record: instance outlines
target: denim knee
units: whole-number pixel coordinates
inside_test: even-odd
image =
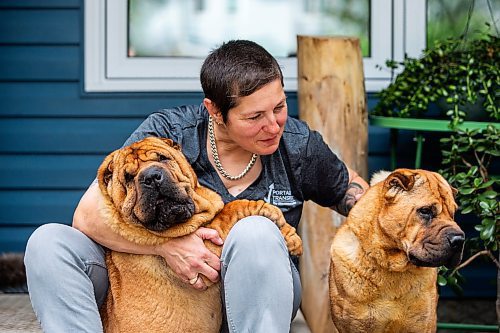
[[[283,237],[280,232],[279,228],[272,221],[265,217],[259,216],[251,216],[241,220],[233,227],[229,233],[224,246],[221,259],[223,262],[227,256],[236,254],[239,256],[245,256],[245,260],[249,266],[251,265],[268,269],[269,265],[283,257],[278,255],[281,253],[288,259],[288,251]]]
[[[46,270],[59,266],[54,264],[61,260],[63,249],[64,236],[68,230],[68,226],[61,224],[51,223],[43,225],[36,229],[30,237],[27,243],[24,260],[25,265],[31,274],[38,274],[35,278],[39,277],[43,279],[43,275],[50,273]]]
[[[28,287],[34,287],[39,288],[49,284],[51,285],[61,283],[75,274],[79,275],[82,274],[87,276],[94,286],[95,295],[98,303],[102,303],[108,286],[108,282],[107,271],[105,263],[105,252],[103,248],[78,230],[63,224],[50,223],[43,225],[35,230],[28,240],[24,259],[28,282]]]

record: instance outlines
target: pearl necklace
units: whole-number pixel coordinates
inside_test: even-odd
[[[243,171],[237,176],[232,176],[226,172],[221,163],[219,157],[216,145],[215,137],[214,132],[213,117],[209,116],[208,130],[209,134],[209,140],[213,159],[216,167],[220,174],[226,178],[226,179],[234,181],[234,180],[238,180],[244,177],[254,165],[257,159],[258,155],[254,153],[252,156],[250,161]]]

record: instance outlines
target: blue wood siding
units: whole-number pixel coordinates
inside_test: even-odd
[[[80,198],[95,176],[97,168],[106,154],[120,146],[136,126],[150,113],[161,108],[191,103],[197,104],[201,101],[202,93],[174,93],[86,94],[82,92],[83,54],[83,0],[0,0],[0,253],[10,251],[23,251],[29,236],[38,225],[54,222],[71,224],[73,212]],[[369,126],[369,173],[379,169],[389,169],[389,130]],[[400,151],[401,165],[411,167],[413,148],[412,133],[402,133]],[[493,290],[488,281],[495,278],[486,278],[476,271],[475,283],[488,291],[477,290],[476,296],[484,296]],[[297,95],[289,92],[288,100],[291,116],[297,116]],[[368,95],[368,104],[371,108],[376,102],[375,95]],[[436,160],[436,156],[427,156],[427,161],[431,163]]]
[[[43,8],[36,9],[26,8],[18,8],[14,9],[4,8],[0,13],[0,31],[7,31],[8,33],[0,35],[0,43],[21,44],[32,44],[36,45],[45,44],[53,45],[68,44],[79,45],[79,36],[80,12],[79,8],[55,8],[51,9]]]
[[[73,211],[86,188],[94,179],[97,168],[106,154],[120,146],[128,136],[148,114],[161,108],[190,103],[198,104],[202,97],[202,93],[176,93],[86,94],[82,92],[83,54],[83,2],[79,0],[1,0],[0,5],[0,252],[23,250],[29,235],[35,227],[50,222],[71,223]],[[388,131],[370,128],[370,169],[388,168],[387,149]],[[297,116],[297,93],[289,93],[288,100],[291,116]],[[369,105],[374,104],[374,98],[369,95]]]

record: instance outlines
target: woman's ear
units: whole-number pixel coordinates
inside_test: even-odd
[[[207,98],[204,98],[203,103],[206,109],[208,110],[209,114],[214,120],[217,124],[221,124],[224,123],[223,120],[222,114],[219,109],[215,104],[214,102]]]

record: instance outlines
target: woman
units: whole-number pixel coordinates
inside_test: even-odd
[[[321,205],[331,207],[345,215],[368,186],[354,171],[348,169],[331,151],[317,132],[312,131],[303,123],[288,116],[281,69],[276,60],[264,49],[254,42],[240,40],[227,42],[209,54],[202,67],[200,78],[205,97],[201,106],[186,106],[160,111],[150,115],[130,137],[125,145],[149,136],[168,137],[181,144],[182,149],[198,176],[200,183],[218,192],[226,203],[236,199],[265,200],[281,208],[288,223],[296,227],[299,222],[304,200],[312,200]],[[223,328],[232,332],[287,332],[300,304],[300,279],[296,266],[296,258],[289,258],[284,240],[275,225],[264,217],[252,216],[235,225],[225,242],[220,260],[203,246],[204,238],[222,246],[222,240],[215,230],[203,228],[191,235],[173,240],[159,246],[141,246],[129,242],[111,231],[98,213],[97,204],[100,199],[99,187],[94,182],[83,196],[74,214],[73,227],[54,224],[41,226],[28,241],[25,260],[32,303],[44,330],[52,332],[82,331],[97,332],[102,330],[98,309],[105,297],[108,284],[103,247],[128,253],[161,255],[183,281],[200,291],[206,288],[200,274],[215,282],[222,278],[223,297],[227,321]]]

